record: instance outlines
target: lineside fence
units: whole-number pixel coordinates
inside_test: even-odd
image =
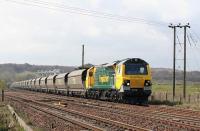
[[[186,95],[186,99],[184,99],[183,94],[180,93],[180,94],[177,93],[174,99],[174,102],[187,103],[195,103],[193,104],[198,103],[200,103],[200,91],[199,93],[195,93],[189,94]],[[152,94],[149,99],[151,101],[157,100],[160,101],[168,101],[173,102],[173,94],[168,92],[156,92],[152,93]]]

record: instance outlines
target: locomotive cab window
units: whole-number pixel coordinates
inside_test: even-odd
[[[147,75],[147,68],[146,64],[126,64],[125,67],[125,74],[128,75]]]

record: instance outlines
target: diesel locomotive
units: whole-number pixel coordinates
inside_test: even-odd
[[[120,101],[134,103],[144,103],[148,102],[148,98],[151,94],[151,88],[152,84],[151,81],[152,79],[151,74],[151,70],[149,64],[145,61],[139,58],[129,58],[122,60],[113,62],[113,63],[94,66],[90,68],[86,69],[81,69],[66,73],[44,77],[12,83],[12,87],[20,88],[37,91],[47,92],[51,93],[62,94],[72,96],[81,96],[87,98],[99,99],[113,101]]]

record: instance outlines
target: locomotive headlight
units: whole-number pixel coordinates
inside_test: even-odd
[[[124,81],[123,85],[126,86],[130,86],[130,80],[124,80]]]
[[[150,80],[145,80],[145,84],[143,85],[147,86],[151,86],[152,84]]]

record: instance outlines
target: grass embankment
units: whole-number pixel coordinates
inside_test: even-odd
[[[25,123],[33,129],[33,131],[43,131],[45,130],[41,128],[36,126],[36,125],[31,122],[35,122],[33,121],[32,120],[30,114],[27,113],[24,109],[25,108],[21,108],[18,106],[15,107],[15,111],[19,116],[20,118],[24,120]]]
[[[4,103],[0,102],[0,131],[23,131],[25,130],[21,127],[20,126],[17,122],[13,117],[9,110],[8,109],[8,108]]]

